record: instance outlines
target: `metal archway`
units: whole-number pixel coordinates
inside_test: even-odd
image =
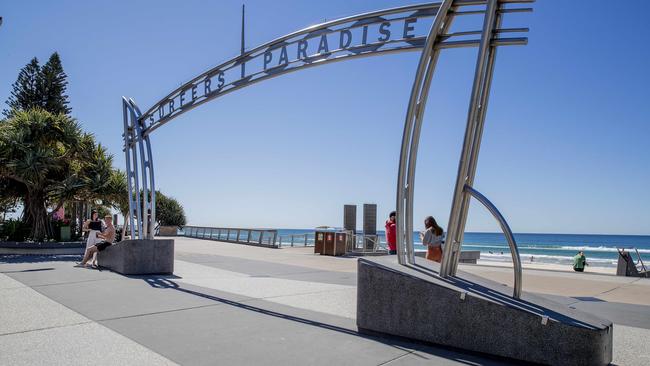
[[[531,3],[535,0],[445,0],[441,2],[412,5],[365,13],[322,23],[279,38],[244,52],[242,23],[242,54],[212,68],[180,86],[142,113],[132,99],[123,98],[124,136],[128,183],[131,238],[152,239],[155,220],[155,186],[150,134],[176,117],[202,104],[232,92],[265,80],[299,70],[349,59],[411,51],[422,50],[408,105],[401,148],[397,187],[398,260],[401,264],[414,263],[413,234],[413,189],[420,131],[429,89],[440,51],[447,48],[478,47],[478,55],[468,114],[465,136],[458,172],[440,275],[448,276],[456,273],[470,197],[476,197],[490,209],[506,232],[515,263],[515,296],[519,295],[521,276],[520,264],[515,259],[516,245],[507,225],[494,206],[472,186],[475,175],[497,46],[528,44],[526,37],[502,37],[506,33],[526,33],[528,28],[501,28],[503,14],[529,12],[533,9],[507,7],[511,4]],[[479,30],[449,31],[455,16],[483,15],[483,27]],[[428,19],[433,24],[422,32],[420,24]]]

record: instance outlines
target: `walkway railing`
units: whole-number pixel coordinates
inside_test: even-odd
[[[276,240],[277,238],[277,230],[269,229],[226,228],[212,227],[186,226],[183,229],[183,236],[195,238],[221,241],[242,244],[262,246],[277,248]]]
[[[348,247],[346,251],[359,254],[378,253],[383,253],[387,252],[386,244],[381,243],[381,237],[378,235],[370,234],[366,235],[362,234],[356,234],[351,236],[351,240],[348,241]]]
[[[310,246],[314,246],[314,234],[312,231],[311,233],[295,234],[282,235],[277,237],[277,247],[288,246],[292,247],[297,246],[303,246],[305,247]]]

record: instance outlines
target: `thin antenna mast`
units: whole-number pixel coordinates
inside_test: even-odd
[[[241,55],[243,56],[245,52],[245,6],[246,5],[242,4],[242,8],[241,27]],[[241,78],[243,79],[245,76],[245,61],[244,63],[242,59],[241,68]]]

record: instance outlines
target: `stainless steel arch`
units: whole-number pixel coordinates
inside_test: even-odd
[[[469,106],[466,130],[459,166],[449,223],[449,230],[441,264],[440,275],[445,276],[455,275],[460,255],[460,249],[469,206],[469,200],[473,196],[485,205],[499,221],[511,247],[515,272],[515,284],[514,297],[519,297],[521,293],[521,266],[515,242],[509,227],[499,212],[488,200],[472,187],[475,176],[496,54],[497,34],[504,31],[500,28],[502,15],[509,11],[503,7],[506,1],[488,0],[485,4],[483,28],[481,32],[459,32],[465,34],[481,34],[474,80]],[[438,44],[444,40],[458,3],[454,1],[444,1],[441,6],[421,56],[409,102],[403,135],[398,176],[397,197],[397,236],[398,260],[400,264],[414,263],[413,224],[413,212],[415,167],[422,120],[431,79],[438,55]],[[509,1],[512,3],[533,1]]]
[[[507,33],[525,33],[528,28],[500,28],[502,14],[531,11],[531,8],[509,8],[505,4],[531,3],[535,0],[445,0],[441,2],[412,5],[365,13],[322,23],[278,38],[245,52],[210,69],[178,87],[142,114],[132,99],[123,98],[124,132],[127,175],[129,179],[131,235],[141,238],[152,238],[155,221],[155,185],[150,135],[156,129],[180,115],[206,102],[253,84],[298,70],[350,59],[423,49],[420,59],[407,110],[401,149],[397,187],[398,259],[401,264],[414,262],[413,236],[413,193],[419,138],[427,98],[440,50],[447,48],[475,47],[479,49],[465,138],[450,220],[448,237],[453,240],[446,246],[440,275],[454,275],[458,260],[453,257],[458,252],[465,223],[469,194],[464,188],[466,183],[470,188],[474,178],[497,46],[508,45],[526,45],[526,37],[501,37]],[[463,30],[449,33],[455,16],[484,15],[482,30]],[[433,18],[432,25],[426,34],[418,35],[414,23],[424,18]],[[263,69],[246,74],[244,65],[263,64]],[[391,37],[394,23],[402,25],[401,36]],[[318,50],[307,55],[310,40],[318,44]],[[288,54],[293,47],[297,56],[290,60]],[[339,42],[337,47],[330,48],[336,35]],[[377,40],[370,40],[372,26]],[[143,190],[143,202],[140,201],[140,182]],[[226,77],[228,72],[236,74],[235,78]],[[353,45],[353,40],[362,42]]]

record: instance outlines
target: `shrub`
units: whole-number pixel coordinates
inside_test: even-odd
[[[0,240],[6,241],[10,241],[21,242],[26,240],[30,234],[31,228],[29,225],[19,220],[10,219],[2,223],[0,227]]]
[[[161,226],[174,226],[181,227],[186,224],[186,218],[184,210],[181,204],[174,198],[166,196],[158,191],[156,194],[156,218]]]

